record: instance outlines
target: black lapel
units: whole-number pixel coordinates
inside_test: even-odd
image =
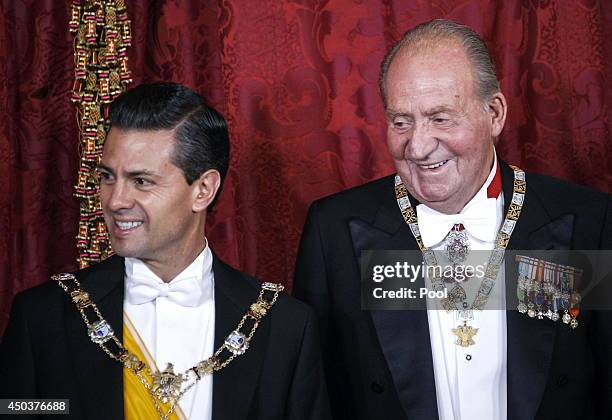
[[[213,398],[212,419],[246,419],[259,381],[259,376],[268,341],[270,320],[268,315],[260,324],[246,353],[235,358],[228,366],[216,372],[213,377]],[[225,264],[214,255],[213,264],[215,291],[215,349],[219,348],[231,331],[235,330],[243,315],[256,300],[259,292],[243,274]]]
[[[541,402],[548,377],[556,334],[557,324],[547,319],[530,318],[525,314],[520,314],[516,309],[516,281],[517,275],[516,262],[507,257],[506,264],[507,336],[507,392],[508,396],[507,405],[508,420],[534,418]],[[527,176],[526,194],[522,212],[508,246],[512,250],[535,250],[570,249],[574,217],[571,213],[560,215],[550,213],[542,202],[540,194],[531,187]],[[506,212],[512,199],[513,183],[513,171],[509,166],[501,162],[504,197]]]
[[[87,419],[123,419],[124,412],[123,401],[123,371],[121,363],[112,359],[97,345],[90,341],[87,333],[87,329],[79,313],[66,294],[65,314],[68,342],[70,353],[66,356],[72,359],[80,393],[79,400]],[[89,293],[91,298],[97,305],[102,315],[112,327],[116,336],[121,340],[123,332],[124,260],[120,257],[114,256],[82,272],[77,276],[82,287]]]
[[[385,358],[403,409],[409,419],[433,419],[438,418],[434,375],[427,314],[426,310],[381,310],[370,312],[372,320],[382,352]],[[361,251],[368,250],[419,250],[414,237],[403,219],[397,204],[394,193],[393,177],[389,177],[389,181],[382,190],[379,199],[380,205],[373,220],[352,219],[349,223],[354,250],[358,265]],[[415,206],[419,203],[411,196],[411,203]]]

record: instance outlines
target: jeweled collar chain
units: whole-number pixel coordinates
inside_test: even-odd
[[[442,305],[448,311],[457,310],[460,318],[465,322],[451,331],[458,337],[456,344],[465,347],[474,344],[472,338],[478,330],[466,324],[473,316],[471,312],[474,309],[480,310],[484,308],[497,279],[498,273],[504,260],[504,253],[522,210],[526,189],[525,172],[517,167],[511,166],[514,172],[513,193],[511,201],[503,223],[495,238],[495,245],[488,262],[482,282],[471,306],[464,304],[463,308],[457,305],[464,300],[465,292],[458,283],[450,292],[447,298],[442,299]],[[407,190],[400,177],[395,175],[395,193],[398,205],[404,219],[413,234],[418,245],[422,252],[425,263],[430,266],[437,266],[438,264],[434,251],[424,246],[418,225],[417,215],[410,202]],[[443,292],[445,287],[442,276],[434,276],[431,280],[434,290]]]
[[[122,343],[115,335],[110,325],[102,316],[97,306],[90,298],[89,293],[82,289],[80,284],[73,274],[64,273],[52,276],[62,289],[69,294],[87,327],[90,339],[99,346],[109,357],[122,363],[124,367],[133,372],[138,378],[150,395],[160,418],[164,420],[168,419],[175,410],[180,398],[204,376],[224,368],[238,356],[243,354],[248,350],[250,342],[262,319],[274,305],[280,292],[285,288],[281,285],[267,282],[263,283],[257,300],[253,303],[237,325],[236,329],[229,334],[223,343],[210,358],[201,361],[181,374],[174,373],[173,366],[170,362],[163,372],[152,372],[150,368],[135,355],[124,348]],[[241,330],[247,323],[251,324],[248,334],[244,334]],[[170,403],[170,408],[164,413],[161,404]],[[111,343],[115,346],[110,346],[106,343]],[[90,319],[96,319],[93,323]]]

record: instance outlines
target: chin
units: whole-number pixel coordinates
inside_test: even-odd
[[[439,189],[432,189],[430,190],[420,191],[420,195],[425,201],[433,203],[438,202],[443,202],[449,199],[450,195],[448,191]]]
[[[124,257],[134,257],[135,255],[125,250],[121,249],[113,248],[114,253],[119,256]]]
[[[131,250],[129,247],[114,243],[111,241],[112,248],[114,253],[119,256],[124,257],[136,257],[137,259],[138,252],[134,251],[136,250]]]

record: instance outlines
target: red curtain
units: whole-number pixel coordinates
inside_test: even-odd
[[[494,56],[510,112],[498,149],[503,158],[528,170],[553,175],[612,193],[612,2],[591,0],[553,2],[549,0],[478,1],[474,0],[333,0],[329,1],[287,0],[173,0],[161,1],[127,0],[134,40],[129,52],[134,84],[162,80],[180,82],[203,93],[228,119],[232,140],[231,168],[219,205],[210,218],[207,234],[215,251],[228,262],[249,273],[290,286],[298,242],[308,205],[315,199],[393,172],[385,147],[385,125],[377,87],[378,68],[385,51],[408,27],[439,16],[471,25],[484,37]],[[16,292],[44,281],[54,272],[75,269],[78,204],[73,196],[78,160],[75,108],[69,101],[73,75],[72,38],[68,31],[69,0],[2,0],[0,23],[0,332],[4,326],[12,297]]]

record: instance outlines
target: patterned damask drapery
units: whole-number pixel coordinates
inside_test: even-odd
[[[260,277],[290,285],[297,246],[308,205],[316,198],[392,173],[393,166],[386,153],[384,118],[377,90],[378,67],[385,50],[410,26],[440,16],[470,25],[482,34],[493,52],[510,112],[498,149],[503,158],[526,169],[567,179],[612,193],[612,2],[601,0],[554,1],[546,0],[487,1],[483,0],[331,0],[327,1],[289,0],[165,0],[127,0],[128,10],[132,22],[133,44],[129,52],[134,84],[162,80],[181,82],[203,93],[228,119],[232,138],[231,169],[219,204],[211,218],[207,234],[216,253],[236,267]],[[0,25],[0,332],[3,328],[14,293],[46,280],[51,273],[76,268],[77,201],[73,195],[78,163],[76,120],[70,97],[73,75],[72,38],[67,29],[70,1],[40,0],[1,0]]]

